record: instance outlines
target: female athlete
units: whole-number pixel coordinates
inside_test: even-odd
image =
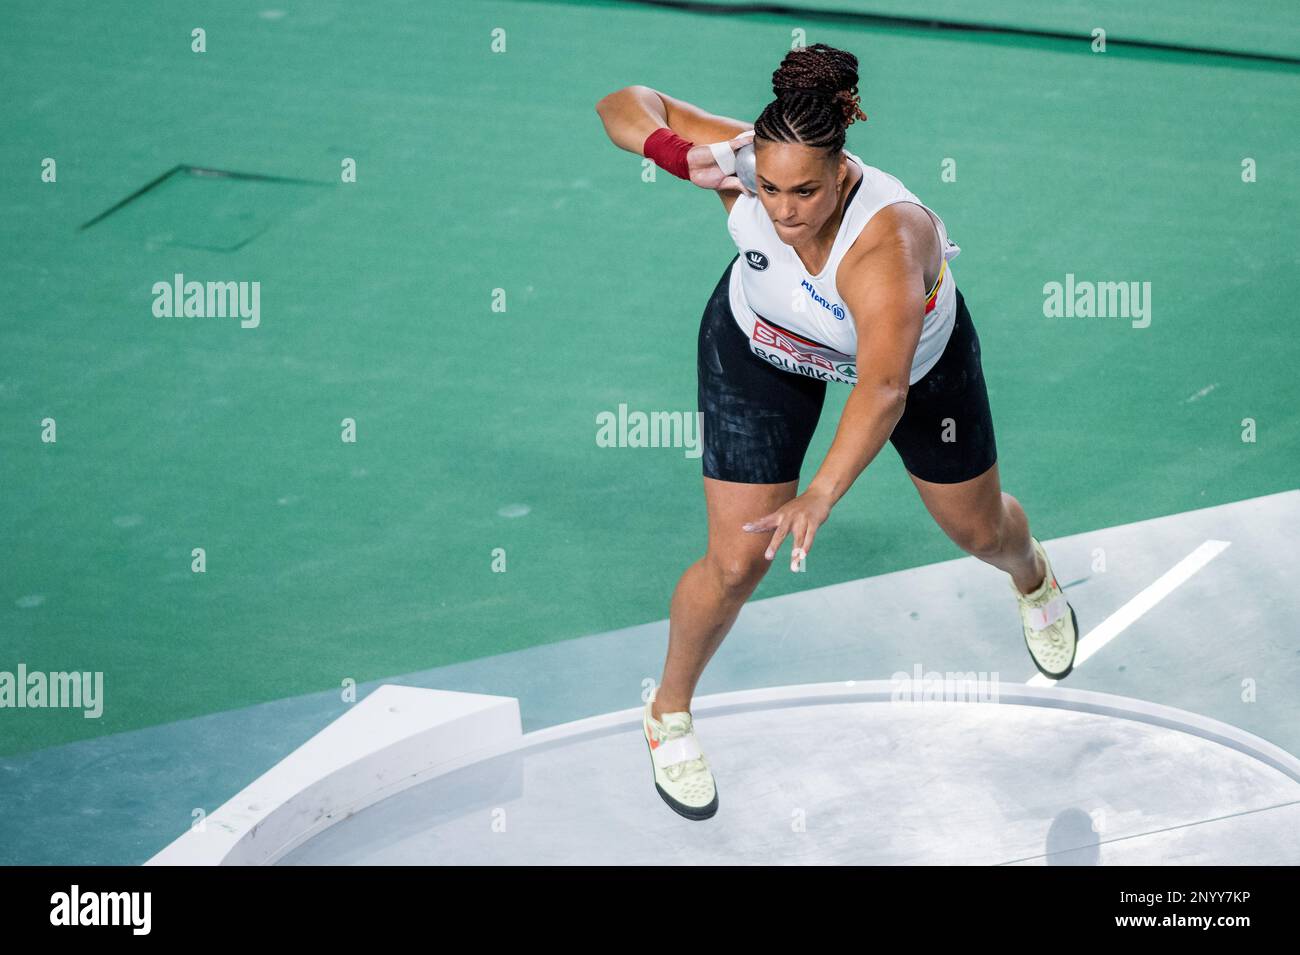
[[[929,513],[958,548],[1006,572],[1019,605],[1025,643],[1038,670],[1056,680],[1071,672],[1078,624],[1018,500],[1002,491],[977,333],[948,262],[959,253],[942,220],[896,179],[844,148],[846,127],[860,117],[856,56],[819,43],[789,52],[773,75],[774,99],[752,124],[714,115],[645,86],[628,86],[601,99],[595,107],[612,142],[720,196],[738,252],[718,282],[703,313],[698,342],[698,399],[703,418],[703,468],[708,527],[707,553],[683,573],[671,600],[669,645],[662,679],[646,703],[643,723],[657,790],[670,808],[689,819],[707,819],[718,811],[717,785],[696,737],[689,707],[698,679],[785,540],[792,540],[792,570],[810,552],[819,526],[887,441],[894,446]],[[803,493],[798,493],[801,465],[818,421],[828,381],[851,385],[830,449]],[[735,151],[752,142],[755,151],[757,194],[750,194],[735,174]]]

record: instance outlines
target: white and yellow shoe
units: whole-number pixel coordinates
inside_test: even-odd
[[[1054,680],[1060,680],[1069,674],[1073,668],[1078,640],[1077,617],[1058,584],[1044,548],[1037,539],[1031,537],[1034,548],[1042,558],[1045,569],[1045,577],[1039,589],[1029,594],[1022,594],[1012,580],[1010,585],[1018,600],[1026,645],[1037,669],[1044,675]]]
[[[652,707],[657,691],[656,686],[644,707],[643,731],[652,762],[653,777],[657,791],[670,808],[687,819],[700,820],[712,817],[717,812],[718,800],[715,783],[694,731],[693,719],[688,711],[664,713],[660,721],[653,718]]]

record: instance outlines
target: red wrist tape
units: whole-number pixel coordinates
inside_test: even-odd
[[[651,159],[659,166],[679,178],[689,180],[689,168],[687,154],[694,144],[679,137],[670,128],[662,127],[657,129],[648,136],[643,146],[643,156]]]

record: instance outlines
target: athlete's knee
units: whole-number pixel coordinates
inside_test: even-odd
[[[712,572],[718,587],[728,596],[747,598],[760,581],[771,564],[760,552],[757,556],[710,551],[706,556],[706,564]]]
[[[1003,548],[1003,530],[1000,524],[988,523],[967,525],[955,531],[950,531],[949,535],[959,548],[973,556],[985,558],[999,554]]]

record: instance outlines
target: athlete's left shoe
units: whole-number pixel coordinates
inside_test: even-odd
[[[1044,548],[1037,539],[1031,537],[1034,548],[1042,558],[1045,569],[1045,577],[1039,589],[1030,594],[1022,594],[1012,580],[1010,586],[1018,598],[1026,646],[1037,668],[1043,675],[1058,681],[1070,673],[1074,663],[1078,640],[1077,618],[1058,584]]]

